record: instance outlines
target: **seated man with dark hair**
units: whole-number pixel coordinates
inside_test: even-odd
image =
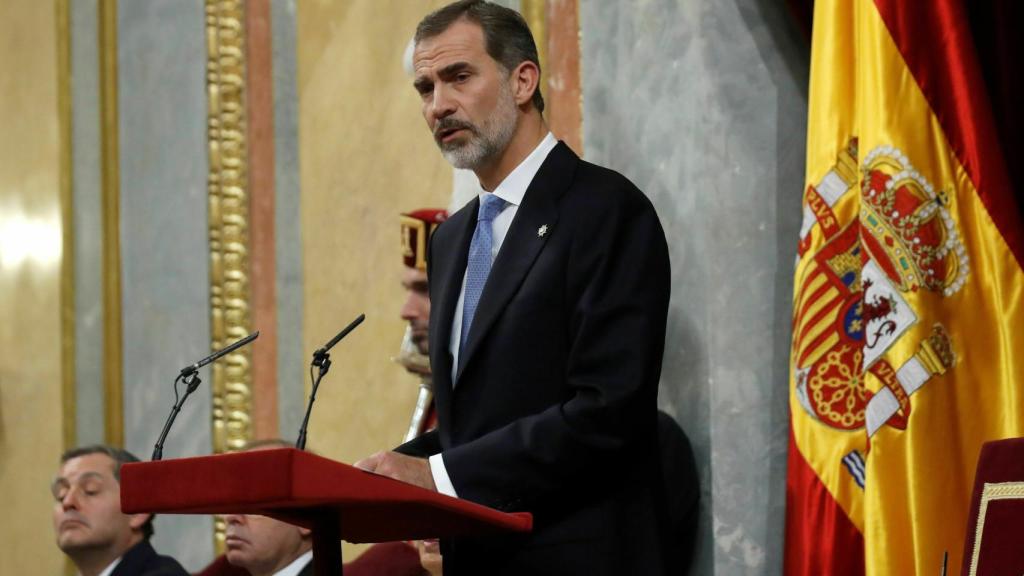
[[[102,445],[93,445],[74,449],[62,454],[60,471],[50,487],[55,500],[53,516],[57,545],[73,562],[82,576],[188,576],[183,567],[173,558],[158,555],[148,541],[153,532],[153,514],[122,514],[120,506],[120,466],[128,462],[138,462],[138,458],[124,450]]]

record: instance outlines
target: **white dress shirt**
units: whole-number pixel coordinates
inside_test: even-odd
[[[121,561],[122,557],[118,557],[101,572],[98,576],[109,576],[119,564]]]
[[[314,551],[310,550],[297,558],[291,563],[275,573],[273,576],[297,576],[312,559]]]
[[[493,192],[480,191],[480,202],[489,194],[493,194],[506,201],[506,205],[492,221],[492,249],[491,258],[492,264],[498,254],[502,244],[528,188],[540,167],[557,143],[552,133],[548,133],[537,146],[497,187]],[[454,386],[457,385],[456,378],[458,370],[466,280],[465,272],[453,318],[449,350],[453,359],[451,378]],[[457,497],[454,487],[447,473],[441,454],[435,454],[429,458],[431,473],[438,491],[449,496]]]

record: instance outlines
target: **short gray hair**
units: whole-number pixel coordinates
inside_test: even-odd
[[[423,40],[435,37],[443,33],[453,24],[463,18],[480,26],[483,32],[486,52],[506,70],[510,71],[526,60],[535,64],[540,73],[540,64],[537,49],[532,32],[521,14],[508,8],[482,0],[461,0],[445,6],[427,15],[417,26],[414,38],[415,45]],[[539,83],[532,96],[532,103],[539,112],[543,112],[545,106]]]

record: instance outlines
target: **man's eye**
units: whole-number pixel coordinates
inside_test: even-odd
[[[68,492],[69,488],[66,484],[56,482],[51,485],[51,494],[56,501],[62,501]]]
[[[460,73],[455,77],[456,81],[460,82],[464,82],[468,80],[471,76],[469,73]]]
[[[85,495],[92,496],[100,493],[102,489],[101,485],[95,484],[90,484],[82,486],[82,491]]]

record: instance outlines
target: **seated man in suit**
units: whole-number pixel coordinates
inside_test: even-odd
[[[223,516],[226,524],[225,539],[226,559],[231,565],[243,568],[252,576],[309,576],[313,574],[312,554],[312,536],[310,530],[260,515],[228,514]],[[251,442],[245,450],[255,450],[293,447],[290,443],[275,439]]]
[[[263,515],[228,514],[223,516],[225,523],[225,553],[202,571],[198,576],[311,576],[314,570],[311,531]],[[367,551],[344,567],[344,574],[352,576],[421,576],[422,572],[416,552],[412,546],[404,542],[391,542],[372,546]],[[244,450],[255,450],[292,447],[292,444],[280,439],[251,441]]]
[[[135,456],[124,450],[102,445],[94,445],[74,449],[62,454],[60,471],[50,487],[55,500],[53,519],[58,547],[73,561],[81,576],[188,576],[183,567],[172,558],[158,555],[148,541],[153,532],[153,514],[122,514],[120,506],[120,466],[128,462],[139,462]]]
[[[414,40],[414,86],[421,99],[422,113],[444,157],[454,166],[473,170],[479,181],[481,194],[439,227],[428,248],[431,360],[439,428],[391,452],[379,452],[355,464],[359,467],[505,511],[528,511],[535,518],[531,534],[441,540],[445,575],[569,575],[666,574],[668,524],[657,438],[657,393],[663,354],[671,278],[666,239],[651,201],[623,175],[581,160],[569,147],[555,139],[543,118],[539,60],[531,31],[519,13],[483,0],[460,0],[426,16],[418,25]]]

